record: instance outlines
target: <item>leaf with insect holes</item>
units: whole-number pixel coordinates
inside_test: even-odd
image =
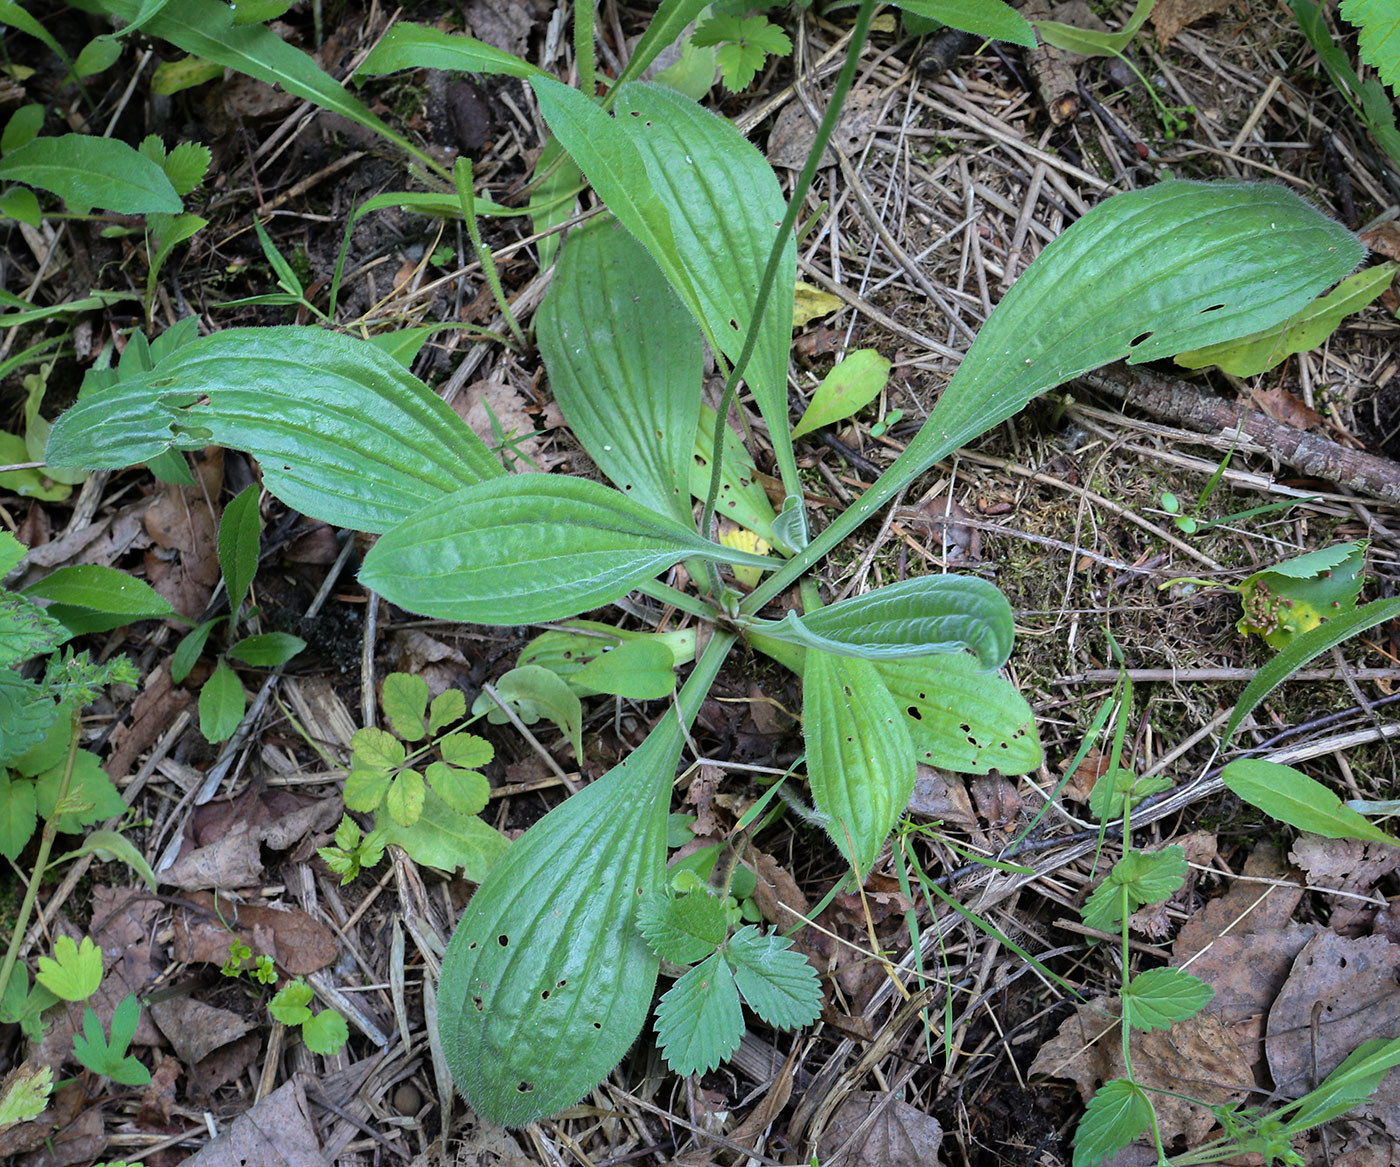
[[[1278,821],[1301,830],[1333,839],[1353,839],[1400,847],[1400,840],[1376,827],[1356,811],[1346,806],[1332,790],[1292,767],[1260,759],[1234,759],[1221,772],[1222,781],[1236,795]]]
[[[1355,610],[1361,587],[1367,541],[1356,541],[1314,551],[1252,574],[1238,586],[1244,613],[1235,628],[1243,634],[1257,633],[1274,649],[1281,649],[1323,622]]]
[[[733,972],[722,954],[716,953],[681,977],[661,999],[656,1008],[655,1027],[659,1043],[668,1064],[675,1073],[685,1076],[714,1069],[737,1049],[744,1030],[742,1010]]]
[[[110,1077],[115,1082],[123,1085],[136,1086],[150,1084],[151,1074],[135,1057],[126,1054],[139,1021],[139,1005],[135,996],[128,994],[116,1007],[111,1024],[110,1041],[104,1038],[100,1021],[90,1006],[84,1009],[84,1036],[74,1035],[74,1052],[79,1061],[92,1072]]]
[[[1101,1086],[1090,1100],[1076,1132],[1072,1167],[1095,1167],[1121,1150],[1150,1128],[1153,1118],[1152,1104],[1142,1089],[1129,1079],[1116,1079]]]
[[[1122,993],[1125,1015],[1130,1025],[1140,1030],[1169,1029],[1172,1024],[1195,1015],[1214,997],[1214,990],[1208,983],[1180,969],[1163,967],[1148,970],[1133,977]]]
[[[728,927],[727,915],[723,900],[703,888],[683,895],[656,893],[646,898],[639,911],[638,928],[659,957],[676,964],[691,964],[704,959],[724,942]]]
[[[808,773],[813,800],[834,842],[863,880],[870,871],[888,835],[909,802],[915,782],[915,758],[905,719],[871,663],[808,649],[803,674],[803,727],[808,757]]]
[[[789,1029],[812,1023],[821,1012],[822,990],[816,971],[802,954],[794,950],[790,939],[776,934],[764,935],[753,925],[740,928],[724,947],[725,955],[733,966],[736,984],[750,1008],[768,1023],[778,1028]]]
[[[1089,927],[1107,931],[1113,929],[1123,917],[1123,898],[1126,891],[1126,910],[1129,914],[1146,904],[1163,901],[1172,895],[1184,882],[1187,866],[1184,849],[1179,846],[1171,845],[1152,852],[1130,851],[1115,864],[1107,879],[1090,895],[1082,910],[1084,921]]]
[[[102,949],[95,944],[90,937],[84,936],[80,945],[64,934],[55,939],[53,957],[40,956],[36,980],[60,999],[75,1002],[86,1000],[96,992],[102,977]]]
[[[382,703],[385,714],[397,735],[408,742],[415,742],[423,739],[428,733],[425,718],[428,706],[429,693],[426,680],[418,675],[403,673],[392,673],[385,678],[382,695]]]

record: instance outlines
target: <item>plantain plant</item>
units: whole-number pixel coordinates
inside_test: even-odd
[[[539,351],[568,424],[611,484],[550,474],[510,474],[430,388],[375,345],[316,326],[229,330],[174,345],[149,369],[88,390],[54,426],[45,455],[53,467],[116,468],[215,443],[256,456],[266,491],[304,514],[380,536],[360,567],[361,582],[406,611],[453,620],[513,626],[570,619],[638,592],[674,605],[711,629],[687,679],[649,734],[619,765],[550,812],[507,850],[481,884],[448,946],[438,990],[439,1027],[454,1080],[489,1121],[519,1126],[570,1106],[601,1080],[634,1042],[649,1013],[662,953],[730,971],[723,982],[780,1025],[812,1017],[816,999],[784,952],[718,918],[712,905],[678,909],[664,873],[669,798],[688,728],[727,657],[741,640],[802,674],[807,770],[815,813],[860,880],[870,873],[908,800],[919,760],[966,772],[1026,772],[1042,757],[1030,707],[1000,673],[1013,647],[1012,609],[996,587],[976,576],[927,575],[821,607],[811,577],[857,528],[937,462],[1059,383],[1111,361],[1142,362],[1260,331],[1296,311],[1360,262],[1356,238],[1284,188],[1260,184],[1172,182],[1108,198],[1043,251],[995,310],[918,435],[868,491],[821,533],[808,533],[785,393],[796,259],[792,227],[860,53],[874,5],[864,0],[831,108],[789,205],[765,159],[729,123],[672,90],[635,80],[648,55],[678,36],[695,4],[665,3],[618,82],[598,101],[518,62],[557,144],[608,211],[568,236],[536,324]],[[757,514],[735,435],[722,423],[741,379],[757,404],[787,499],[777,513]],[[375,48],[366,70],[497,61],[469,39],[403,25]],[[688,1070],[712,1063],[730,1044],[705,1027],[733,1026],[739,997],[726,990],[724,1005],[668,1012],[661,1039]],[[776,554],[744,550],[716,538],[716,511],[749,516]],[[701,406],[704,345],[727,377],[716,416]],[[681,592],[656,577],[683,560],[696,588]],[[1008,8],[1000,29],[976,30],[1021,39],[1025,23]],[[709,475],[692,476],[699,433],[709,436]],[[675,939],[692,917],[706,921],[694,944]],[[771,605],[801,583],[792,608],[777,619]],[[746,592],[743,572],[767,577]]]

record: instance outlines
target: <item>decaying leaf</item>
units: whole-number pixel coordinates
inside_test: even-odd
[[[1165,46],[1183,29],[1199,20],[1228,9],[1234,0],[1158,0],[1151,13],[1151,17],[1160,47]]]
[[[837,1110],[818,1141],[817,1158],[824,1167],[937,1167],[942,1161],[937,1157],[944,1133],[936,1119],[899,1098],[877,1091],[855,1091]]]

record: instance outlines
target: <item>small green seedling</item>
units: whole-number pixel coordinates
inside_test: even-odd
[[[384,831],[373,830],[363,835],[358,824],[346,814],[342,819],[335,832],[334,845],[318,848],[318,853],[332,872],[340,876],[342,886],[350,883],[363,871],[374,868],[383,857],[385,842]]]
[[[325,1009],[313,1014],[309,1006],[313,997],[312,989],[299,977],[285,986],[271,999],[268,1008],[275,1020],[289,1027],[299,1027],[305,1045],[311,1052],[325,1056],[333,1054],[342,1049],[348,1040],[348,1028],[342,1015],[334,1009]]]

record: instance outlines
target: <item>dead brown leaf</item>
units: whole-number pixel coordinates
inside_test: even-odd
[[[1400,866],[1400,848],[1355,840],[1338,840],[1305,833],[1298,838],[1289,854],[1290,860],[1307,872],[1309,884],[1348,894],[1327,896],[1331,912],[1329,923],[1333,931],[1346,935],[1369,934],[1377,906],[1352,897],[1372,894],[1380,880]]]
[[[1178,934],[1173,951],[1173,963],[1183,964],[1226,931],[1236,935],[1255,932],[1263,934],[1286,927],[1303,896],[1302,884],[1282,860],[1278,851],[1269,846],[1260,845],[1247,858],[1241,875],[1248,878],[1233,882],[1225,894],[1207,903],[1205,907],[1185,923]],[[1276,881],[1263,884],[1257,880]]]
[[[831,145],[823,155],[821,166],[834,166],[838,162],[833,146],[855,159],[874,135],[886,94],[878,87],[857,85],[850,92],[831,136]],[[794,100],[785,105],[775,121],[767,143],[768,159],[772,165],[796,170],[802,167],[815,140],[817,123],[809,114],[801,101]]]
[[[943,1131],[936,1119],[902,1100],[877,1091],[854,1091],[839,1107],[818,1141],[817,1156],[824,1167],[937,1167]]]
[[[1066,796],[1078,802],[1087,804],[1090,795],[1097,782],[1109,769],[1109,758],[1096,748],[1091,748],[1067,780],[1063,791]]]
[[[1165,46],[1184,28],[1207,16],[1223,11],[1230,6],[1233,0],[1157,0],[1151,15],[1159,46]]]
[[[171,1112],[176,1099],[176,1082],[182,1071],[180,1063],[176,1058],[162,1055],[143,1094],[137,1122],[144,1128],[167,1126],[171,1120]]]
[[[83,1109],[73,1121],[57,1130],[45,1141],[45,1145],[30,1151],[11,1161],[15,1167],[68,1167],[79,1164],[87,1165],[99,1158],[109,1142],[100,1106],[94,1104]]]
[[[145,555],[146,578],[150,585],[170,602],[178,613],[191,619],[200,619],[220,578],[216,547],[218,517],[211,509],[209,500],[218,498],[223,476],[223,450],[212,446],[191,461],[200,485],[189,487],[161,484],[143,518],[144,526],[154,545]]]
[[[128,775],[138,759],[159,739],[181,713],[194,703],[194,695],[186,689],[173,686],[170,676],[170,656],[165,656],[143,684],[142,690],[133,703],[129,719],[116,727],[111,736],[112,749],[102,767],[113,781],[119,781]]]
[[[688,788],[685,801],[695,808],[696,820],[691,829],[696,836],[710,836],[718,833],[719,827],[714,815],[713,802],[717,788],[724,776],[723,770],[717,766],[703,764],[697,767],[697,771]]]
[[[309,833],[326,830],[339,821],[342,809],[337,797],[309,802],[266,822],[252,805],[247,819],[229,819],[225,813],[196,825],[196,837],[208,837],[211,821],[226,832],[215,840],[187,851],[159,876],[162,883],[188,890],[229,890],[256,884],[263,874],[261,847],[265,845],[276,850],[287,850]],[[263,809],[272,798],[270,794],[262,804]],[[276,799],[284,805],[290,800]],[[229,802],[224,807],[237,805]]]
[[[1254,404],[1270,418],[1294,429],[1312,431],[1326,428],[1324,417],[1279,385],[1269,389],[1251,388],[1250,395]]]
[[[962,779],[956,775],[946,774],[920,763],[917,767],[915,788],[908,807],[911,813],[938,820],[955,830],[976,831],[979,825],[972,803]]]
[[[517,468],[526,471],[544,468],[546,439],[536,432],[536,421],[527,408],[529,403],[520,391],[505,381],[490,379],[478,381],[467,387],[453,403],[454,410],[489,448],[496,449],[506,443],[505,456],[523,459]]]
[[[1023,802],[1014,785],[1002,775],[987,775],[972,778],[972,797],[978,812],[986,823],[995,830],[1005,829],[1017,820],[1022,812]]]
[[[250,1164],[275,1164],[279,1167],[326,1167],[326,1162],[300,1079],[295,1077],[236,1118],[226,1131],[186,1161],[184,1167],[246,1167]]]
[[[150,1012],[177,1055],[188,1066],[193,1067],[215,1050],[234,1041],[254,1028],[253,1022],[229,1010],[209,1005],[185,995],[151,1002]]]
[[[276,909],[264,906],[221,901],[207,892],[193,892],[188,898],[209,910],[207,916],[183,909],[172,919],[172,955],[176,961],[222,965],[228,958],[231,941],[237,938],[260,954],[272,955],[280,967],[293,976],[303,976],[330,965],[338,956],[338,946],[333,932],[297,908]],[[262,947],[254,947],[253,941],[260,936],[268,936]]]
[[[1392,260],[1400,260],[1400,221],[1392,219],[1376,225],[1360,233],[1359,239],[1367,248]]]
[[[1135,1078],[1145,1087],[1187,1094],[1207,1105],[1168,1095],[1153,1097],[1162,1136],[1168,1144],[1183,1136],[1190,1147],[1198,1144],[1216,1123],[1209,1106],[1241,1101],[1254,1086],[1248,1063],[1229,1028],[1216,1016],[1203,1012],[1173,1025],[1171,1029],[1132,1034],[1130,1049]],[[1116,999],[1102,997],[1082,1005],[1041,1048],[1031,1065],[1031,1073],[1074,1080],[1086,1103],[1101,1083],[1125,1075]]]

